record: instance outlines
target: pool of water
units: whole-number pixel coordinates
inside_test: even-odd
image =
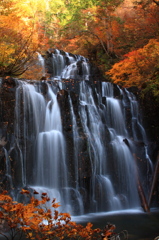
[[[146,213],[139,209],[138,209],[133,210],[116,212],[109,212],[93,213],[85,215],[79,216],[73,216],[71,220],[86,226],[87,221],[93,223],[93,227],[95,228],[99,228],[104,229],[104,228],[108,222],[109,222],[116,225],[115,233],[119,233],[124,230],[128,230],[128,239],[131,240],[154,240],[158,235],[158,240],[159,240],[159,209],[152,209],[150,213]],[[0,235],[0,240],[2,240],[7,239]],[[16,239],[14,240],[19,240],[19,235]],[[25,240],[25,237],[20,239]]]
[[[81,216],[73,217],[72,216],[72,220],[82,224],[84,225],[88,222],[94,223],[93,224],[94,228],[99,228],[103,229],[107,223],[108,222],[109,222],[116,225],[115,233],[119,233],[123,230],[127,230],[128,232],[128,239],[133,240],[154,240],[155,237],[159,236],[159,209],[152,209],[150,213],[146,213],[139,209],[135,209],[135,210],[124,211],[118,212],[112,212],[106,213],[102,212],[97,214],[94,213]]]

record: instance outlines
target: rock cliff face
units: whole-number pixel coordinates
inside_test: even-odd
[[[159,150],[159,124],[158,126],[159,118],[159,106],[156,101],[156,100],[152,94],[150,93],[145,94],[145,96],[143,97],[141,97],[141,93],[136,87],[132,87],[128,89],[130,91],[135,95],[140,105],[140,112],[142,116],[142,122],[146,132],[149,140],[149,144],[151,144],[151,148],[153,153],[152,160],[155,162],[157,158],[157,154]]]
[[[95,69],[91,75],[88,70],[92,72],[91,66],[87,64],[85,59],[57,52],[55,57],[50,53],[46,61],[48,72],[51,76],[51,80],[36,81],[32,81],[9,78],[0,79],[0,183],[1,189],[8,189],[15,198],[19,200],[19,190],[25,187],[42,191],[48,191],[49,197],[55,197],[61,202],[64,207],[64,211],[69,211],[73,214],[81,214],[87,212],[118,210],[140,206],[136,180],[136,164],[134,160],[133,154],[137,155],[138,175],[142,183],[146,198],[150,189],[153,172],[153,163],[156,157],[154,153],[156,146],[152,148],[152,144],[149,143],[141,120],[137,102],[135,96],[126,89],[122,90],[117,86],[103,81],[103,79]],[[62,60],[62,71],[62,74],[57,67]],[[65,66],[64,59],[71,62]],[[63,74],[61,79],[58,75]],[[52,66],[54,62],[54,66],[52,70]]]
[[[5,79],[1,79],[0,82],[0,162],[1,170],[0,174],[1,180],[1,185],[3,189],[5,187],[10,188],[9,180],[9,176],[6,174],[7,170],[6,161],[6,153],[4,147],[4,146],[8,149],[10,149],[10,145],[12,140],[14,137],[14,116],[15,102],[15,98],[16,80],[9,78]]]
[[[150,94],[146,94],[144,98],[145,99],[139,99],[143,115],[143,117],[144,125],[150,140],[154,143],[155,142],[158,147],[159,145],[159,124],[158,126],[159,118],[159,105],[156,101],[154,97]],[[157,147],[155,152],[159,150]]]

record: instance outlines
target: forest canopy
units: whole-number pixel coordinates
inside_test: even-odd
[[[30,67],[37,56],[37,52],[43,53],[49,48],[57,48],[71,53],[83,55],[88,58],[99,67],[104,74],[109,77],[110,81],[117,83],[124,87],[135,86],[143,90],[150,91],[156,96],[158,96],[159,75],[158,66],[158,58],[159,52],[158,48],[159,42],[159,1],[155,0],[110,0],[106,1],[100,0],[21,0],[2,0],[0,4],[0,76],[22,76],[28,78],[38,79],[38,72],[35,68],[32,72],[25,71]]]

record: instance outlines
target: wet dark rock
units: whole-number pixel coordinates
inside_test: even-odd
[[[17,83],[16,79],[15,79],[11,77],[6,77],[2,79],[2,83],[3,87],[8,89],[9,90],[10,88],[10,91],[14,88],[16,87]]]
[[[89,80],[95,82],[95,81],[99,82],[106,81],[106,79],[103,75],[101,71],[100,71],[98,67],[97,67],[92,63],[90,63],[90,75]]]
[[[114,97],[118,99],[122,99],[122,97],[119,86],[115,84],[113,84],[114,89],[113,87],[114,91]]]
[[[124,141],[125,143],[128,147],[130,146],[129,143],[128,139],[124,138],[126,139],[123,139],[123,143]]]
[[[14,124],[14,118],[15,100],[15,91],[17,84],[17,80],[16,80],[12,78],[3,78],[2,80],[2,84],[0,90],[0,107],[1,115],[0,113],[1,119],[0,126],[2,130],[4,135],[7,136],[7,134],[11,133],[13,132]]]
[[[22,171],[23,168],[22,163],[23,165],[22,161],[23,161],[20,150],[16,144],[15,146],[10,152],[10,160],[12,172],[13,185],[17,187],[15,188],[19,188],[23,187],[23,175],[22,177],[23,173],[23,169]]]

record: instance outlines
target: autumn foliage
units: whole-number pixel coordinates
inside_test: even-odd
[[[1,1],[0,6],[0,76],[18,76],[25,72],[34,60],[34,55],[39,49],[43,50],[45,43],[45,50],[48,46],[46,37],[44,35],[42,27],[39,27],[39,23],[35,22],[33,17],[29,16],[27,12],[27,9],[22,6],[22,1],[14,1],[9,0],[5,1]]]
[[[125,59],[115,64],[114,65],[112,69],[107,72],[107,74],[111,75],[112,79],[113,79],[114,83],[124,86],[124,87],[137,86],[140,88],[147,82],[151,81],[151,80],[158,69],[159,59],[159,43],[156,39],[151,39],[148,44],[144,46],[144,47],[134,51],[130,52],[129,53],[124,55]]]
[[[125,55],[125,58],[121,61],[115,64],[114,65],[106,74],[110,75],[114,83],[118,84],[124,87],[128,87],[135,86],[146,91],[151,90],[154,95],[157,96],[159,95],[159,67],[158,69],[159,63],[159,41],[155,40],[156,39],[151,39],[148,44],[147,44],[142,48],[140,48]]]
[[[15,201],[4,191],[4,192],[0,194],[0,216],[1,220],[0,225],[0,234],[9,240],[10,239],[14,239],[17,235],[19,239],[23,238],[40,240],[59,239],[97,239],[101,231],[100,229],[93,229],[91,223],[87,223],[86,227],[71,221],[71,217],[69,213],[60,213],[57,209],[60,205],[55,199],[51,200],[46,193],[42,193],[41,200],[36,199],[38,198],[32,197],[30,198],[30,202],[26,204],[24,203],[19,203]],[[29,196],[30,191],[22,189],[21,194]],[[52,211],[47,207],[47,203],[52,201]],[[33,194],[38,194],[35,190]],[[9,237],[7,233],[10,233],[10,237]]]
[[[74,0],[67,1],[61,0],[56,1],[34,0],[2,0],[0,4],[0,76],[21,76],[25,78],[41,80],[42,74],[42,70],[35,63],[37,60],[35,52],[45,53],[48,48],[57,48],[71,53],[83,55],[87,57],[101,69],[103,73],[110,76],[110,80],[123,86],[136,86],[143,90],[150,91],[156,96],[158,96],[158,61],[159,21],[159,2],[155,0],[143,0],[139,1],[127,0],[110,0],[106,1],[100,0],[82,0],[78,1]],[[26,70],[26,74],[22,75]]]

